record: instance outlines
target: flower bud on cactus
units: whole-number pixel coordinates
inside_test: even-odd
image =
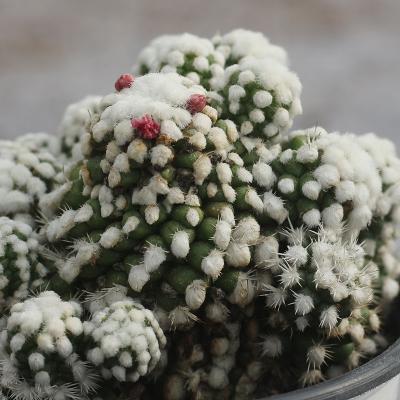
[[[90,366],[78,358],[77,351],[83,335],[83,325],[81,319],[81,306],[74,301],[62,301],[55,292],[44,292],[37,296],[16,304],[12,307],[7,323],[7,329],[2,332],[1,337],[3,358],[1,368],[1,385],[11,397],[23,400],[52,398],[57,399],[65,399],[86,398],[91,391],[96,388],[96,376]]]
[[[63,240],[71,240],[73,252],[56,261],[60,277],[69,283],[76,280],[81,284],[90,279],[104,278],[105,285],[111,286],[115,283],[127,285],[136,293],[153,293],[154,285],[169,288],[166,297],[174,297],[173,306],[167,308],[172,322],[179,325],[192,320],[192,313],[204,303],[208,286],[222,288],[232,303],[244,305],[252,300],[254,291],[250,275],[251,255],[250,247],[258,240],[260,227],[256,219],[245,214],[262,210],[263,204],[255,189],[251,187],[251,173],[243,167],[244,161],[236,151],[235,145],[241,145],[233,122],[218,119],[216,111],[207,105],[199,112],[188,111],[186,106],[194,95],[203,95],[204,89],[175,74],[150,74],[136,79],[132,87],[101,101],[105,109],[85,140],[88,144],[86,158],[71,172],[70,179],[65,185],[47,197],[50,202],[56,200],[52,208],[62,207],[67,208],[47,224],[47,239],[60,248]],[[148,129],[142,124],[143,118],[161,127],[157,137],[147,137]],[[158,96],[153,100],[149,95],[154,92]]]
[[[294,117],[302,112],[300,100],[301,85],[296,75],[288,70],[285,51],[281,48],[270,44],[267,38],[260,33],[238,29],[223,36],[214,37],[213,42],[189,34],[162,36],[154,40],[139,56],[139,65],[133,68],[142,75],[149,72],[177,72],[192,79],[196,83],[201,83],[206,89],[214,91],[208,95],[214,99],[214,103],[222,112],[222,117],[234,121],[243,135],[249,135],[266,139],[271,139],[290,128]]]
[[[23,222],[14,221],[6,217],[0,217],[0,300],[1,308],[12,305],[16,302],[23,300],[28,297],[30,290],[34,290],[40,287],[45,281],[46,276],[48,272],[42,261],[39,253],[40,247],[37,235],[33,232],[31,227]]]

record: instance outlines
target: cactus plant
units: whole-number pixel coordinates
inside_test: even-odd
[[[42,196],[51,191],[62,181],[62,173],[61,166],[53,155],[44,149],[39,149],[37,143],[43,143],[41,135],[39,135],[40,140],[37,142],[32,140],[30,135],[26,140],[23,136],[15,142],[7,141],[0,141],[0,215],[15,216],[33,225],[38,215],[38,204]]]
[[[20,145],[26,147],[31,151],[35,153],[40,153],[46,151],[56,157],[60,155],[60,143],[59,139],[55,136],[51,134],[45,133],[27,133],[16,138],[15,142]]]
[[[83,398],[96,388],[96,375],[91,367],[79,358],[77,352],[83,332],[83,325],[81,319],[82,308],[76,301],[62,301],[55,292],[43,292],[38,296],[13,305],[7,323],[7,330],[3,330],[1,337],[2,362],[1,367],[1,385],[13,398],[66,399]]]
[[[300,100],[301,85],[296,75],[288,70],[285,50],[269,43],[268,39],[260,33],[239,29],[222,36],[216,36],[212,41],[187,34],[162,36],[154,40],[140,53],[138,65],[134,67],[134,71],[142,74],[149,72],[177,72],[192,79],[196,83],[201,83],[207,90],[213,90],[209,94],[222,116],[235,122],[243,135],[272,139],[285,132],[291,127],[294,117],[302,112]]]
[[[7,307],[11,306],[16,302],[23,300],[28,297],[30,291],[34,291],[44,284],[46,276],[48,272],[43,259],[40,253],[40,245],[38,235],[32,230],[31,226],[21,221],[16,221],[12,220],[7,217],[0,217],[0,307],[2,311]]]
[[[392,144],[372,134],[361,135],[328,133],[321,127],[289,132],[295,116],[301,113],[301,83],[289,69],[286,52],[259,33],[239,29],[209,40],[189,34],[161,36],[140,52],[133,74],[123,73],[114,84],[115,90],[104,97],[88,97],[66,109],[57,137],[27,135],[14,143],[2,141],[0,148],[0,193],[7,200],[0,204],[0,293],[2,301],[0,386],[5,396],[21,400],[42,399],[124,400],[158,398],[166,400],[213,399],[242,400],[311,385],[351,370],[382,351],[390,342],[382,323],[399,291],[400,264],[394,250],[400,218],[400,162]],[[55,156],[65,163],[62,169]]]
[[[86,138],[86,159],[71,172],[70,180],[57,190],[62,196],[48,195],[48,201],[58,200],[51,208],[68,207],[48,223],[46,231],[48,240],[56,245],[66,239],[72,241],[72,252],[57,260],[60,277],[69,283],[77,279],[83,284],[101,277],[104,284],[123,283],[138,294],[155,285],[161,286],[160,296],[174,294],[175,305],[170,311],[173,322],[179,325],[185,315],[191,320],[191,310],[198,310],[205,300],[207,287],[211,285],[223,288],[233,303],[245,303],[251,300],[253,292],[246,267],[250,261],[250,244],[259,238],[259,225],[253,217],[242,217],[235,226],[234,202],[243,211],[263,206],[255,190],[249,184],[250,173],[242,167],[243,161],[233,148],[239,137],[233,123],[227,120],[217,120],[216,110],[202,103],[196,111],[192,103],[199,98],[204,98],[204,90],[187,79],[174,74],[150,74],[136,79],[133,85],[102,99],[105,110]],[[245,231],[255,228],[249,237]],[[154,99],[150,98],[151,92],[158,93]]]
[[[98,112],[98,108],[101,97],[99,96],[87,96],[81,100],[68,106],[63,115],[58,131],[59,140],[61,149],[60,149],[67,162],[75,162],[81,160],[83,156],[82,155],[80,140],[89,129],[90,128],[89,123],[95,119]]]
[[[130,299],[113,302],[109,307],[103,308],[94,313],[91,319],[84,322],[84,333],[87,340],[87,359],[100,369],[103,378],[108,379],[112,377],[121,382],[129,381],[136,382],[141,376],[145,376],[155,368],[161,357],[161,351],[165,345],[166,339],[152,312]]]

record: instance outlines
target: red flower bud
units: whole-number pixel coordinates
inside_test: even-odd
[[[138,131],[140,137],[144,139],[149,139],[149,140],[157,138],[160,132],[160,125],[149,115],[145,115],[140,118],[133,118],[131,121],[132,127]]]
[[[199,112],[203,110],[207,103],[206,98],[206,96],[199,94],[192,94],[186,104],[186,108],[189,112],[193,114],[197,112]]]
[[[117,91],[121,91],[122,89],[131,87],[134,81],[134,76],[130,74],[122,74],[117,80],[115,83],[115,88]]]

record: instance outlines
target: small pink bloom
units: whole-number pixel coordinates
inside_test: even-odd
[[[121,91],[123,89],[131,87],[134,81],[134,76],[130,74],[122,74],[117,80],[115,83],[115,88],[117,91]]]
[[[195,114],[193,113],[199,112],[203,110],[207,103],[206,98],[204,95],[198,94],[192,94],[186,104],[186,108],[190,113]]]
[[[132,127],[138,131],[140,137],[144,139],[149,139],[149,140],[157,138],[160,132],[160,125],[149,115],[145,115],[140,118],[133,118],[131,121]]]

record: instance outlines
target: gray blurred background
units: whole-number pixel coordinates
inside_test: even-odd
[[[246,0],[166,0],[162,1],[96,0],[0,0],[0,138],[10,138],[29,131],[55,131],[64,109],[70,103],[88,94],[104,94],[112,90],[116,77],[130,69],[140,48],[156,35],[186,31],[210,37],[218,30],[222,33],[237,27],[243,27],[264,32],[275,43],[286,47],[290,55],[292,68],[298,73],[304,86],[303,97],[304,115],[296,120],[297,128],[319,124],[330,130],[362,132],[371,131],[394,138],[400,146],[398,130],[400,120],[400,0]]]

